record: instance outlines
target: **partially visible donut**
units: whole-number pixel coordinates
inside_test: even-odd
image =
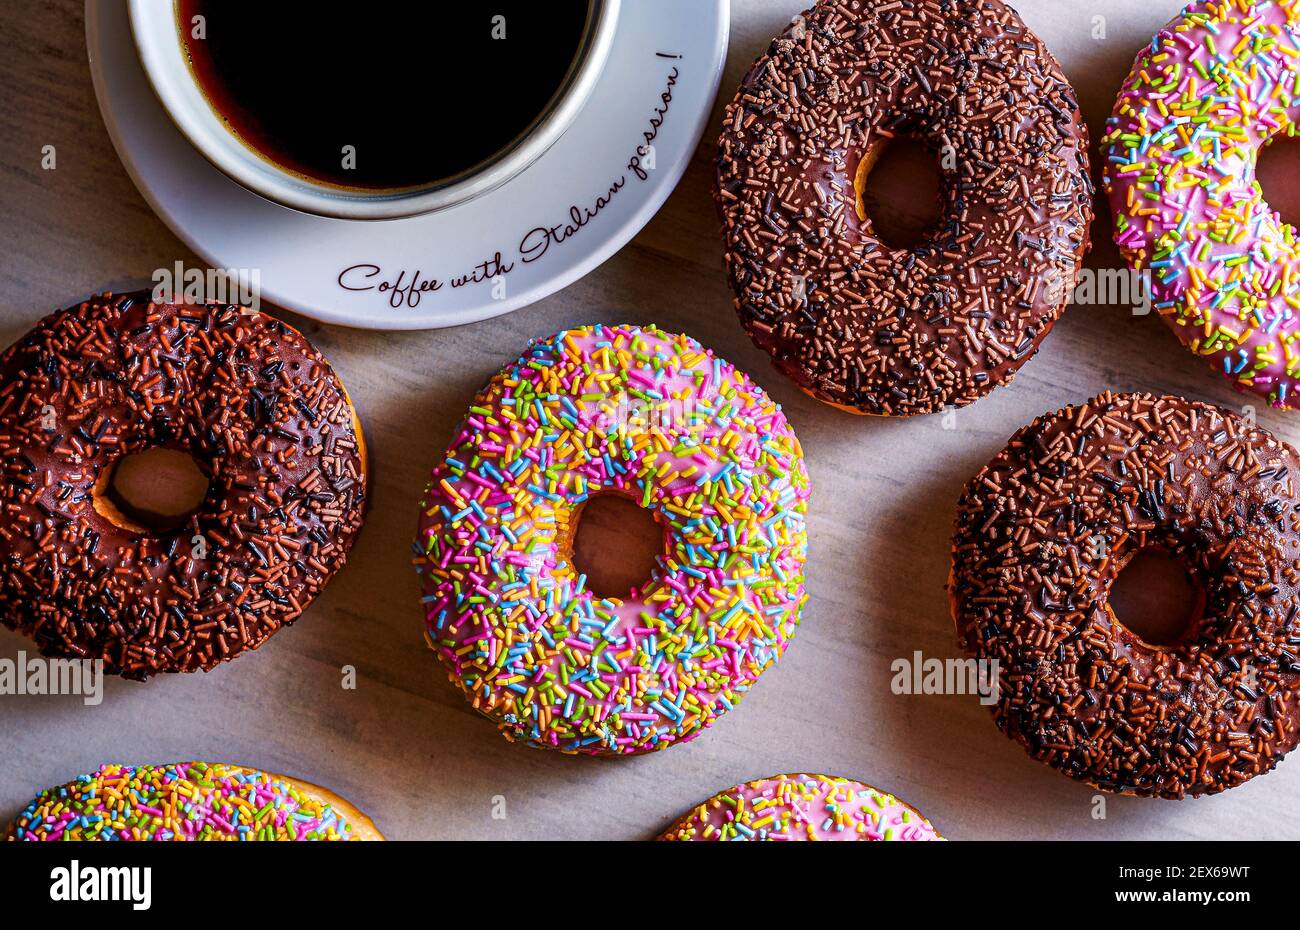
[[[688,337],[635,326],[596,326],[563,332],[535,343],[482,390],[436,468],[421,506],[415,563],[423,581],[427,639],[473,707],[496,722],[506,738],[571,753],[618,755],[658,750],[694,738],[736,703],[783,653],[795,630],[803,603],[808,479],[799,442],[779,407],[748,377]],[[597,493],[623,495],[649,511],[664,530],[664,549],[647,584],[623,598],[595,596],[572,565],[573,536],[584,502]]]
[[[205,671],[258,645],[298,616],[343,564],[361,525],[366,495],[366,459],[361,427],[345,390],[325,359],[296,330],[259,312],[231,305],[154,304],[146,293],[98,296],[47,317],[0,357],[0,623],[33,639],[48,656],[104,660],[106,671],[141,680],[159,672]],[[207,497],[182,526],[156,533],[124,516],[108,492],[115,462],[155,446],[188,453],[210,481]]]
[[[922,841],[943,839],[926,818],[904,801],[859,782],[830,775],[781,775],[742,784],[713,796],[677,821],[658,839],[670,841],[725,841],[878,840]]]
[[[235,765],[199,762],[134,766],[107,764],[64,785],[45,790],[9,825],[5,838],[10,841],[324,841],[385,839],[369,818],[335,793],[303,781]]]
[[[950,594],[959,639],[969,653],[987,662],[998,687],[994,713],[998,726],[1039,761],[1104,790],[1172,799],[1222,791],[1272,769],[1300,738],[1300,457],[1265,430],[1217,407],[1173,397],[1142,394],[1104,394],[1086,403],[1045,415],[1021,431],[964,489],[956,522]],[[1149,645],[1117,619],[1109,604],[1110,586],[1129,560],[1144,549],[1161,549],[1181,561],[1204,604],[1181,638],[1172,644]]]
[[[1298,44],[1300,40],[1300,4],[1295,0],[1268,2],[1193,1],[1141,50],[1118,96],[1104,139],[1104,181],[1114,217],[1114,238],[1131,266],[1150,274],[1152,305],[1186,347],[1241,390],[1263,396],[1279,409],[1300,405],[1295,392],[1300,373],[1300,253],[1294,229],[1269,206],[1255,178],[1260,149],[1296,134],[1300,111]]]
[[[1088,173],[1087,132],[1073,91],[1053,57],[1015,12],[996,0],[884,3],[873,0],[823,0],[795,20],[750,69],[726,114],[718,157],[716,194],[723,221],[727,268],[741,321],[755,342],[806,392],[836,407],[863,414],[912,415],[968,404],[1009,380],[1037,349],[1066,305],[1088,246],[1093,192]],[[862,182],[890,138],[915,136],[935,153],[941,169],[942,218],[919,245],[895,250],[878,239],[861,205]]]

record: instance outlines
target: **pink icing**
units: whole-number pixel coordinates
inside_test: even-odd
[[[1241,388],[1265,396],[1277,407],[1295,406],[1295,383],[1300,367],[1300,257],[1293,230],[1268,206],[1254,179],[1259,147],[1294,132],[1300,101],[1296,95],[1300,64],[1300,16],[1296,0],[1254,3],[1200,2],[1192,3],[1142,51],[1122,89],[1104,139],[1106,185],[1116,223],[1114,237],[1133,266],[1150,271],[1153,305],[1183,342]]]
[[[671,828],[662,839],[691,841],[734,840],[797,841],[806,840],[882,840],[927,841],[943,839],[928,821],[900,799],[859,782],[830,776],[801,774],[777,776],[743,784],[710,798]]]
[[[415,564],[423,577],[428,639],[475,707],[495,720],[508,737],[570,752],[610,754],[649,751],[692,738],[732,706],[787,647],[805,597],[803,580],[808,482],[799,444],[779,407],[746,376],[689,338],[631,326],[576,329],[539,342],[485,388],[436,469],[422,507]],[[578,506],[593,493],[623,493],[651,511],[666,529],[666,551],[649,583],[624,598],[600,599],[587,590],[559,545]]]

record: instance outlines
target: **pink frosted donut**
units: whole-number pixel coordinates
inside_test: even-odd
[[[475,708],[495,721],[508,738],[567,752],[610,755],[646,752],[691,739],[735,704],[784,651],[794,632],[805,597],[806,511],[809,487],[800,445],[778,405],[745,375],[688,337],[635,326],[595,327],[566,331],[538,342],[483,389],[433,476],[421,506],[415,562],[423,580],[427,640]],[[650,512],[664,529],[665,548],[648,583],[622,599],[596,597],[572,566],[572,538],[583,505],[594,494],[622,494]]]
[[[668,841],[756,840],[781,841],[804,840],[885,840],[926,841],[943,839],[924,816],[896,797],[859,782],[831,775],[780,775],[739,785],[712,797],[680,819],[659,838]]]
[[[1267,397],[1276,408],[1296,406],[1296,379],[1300,372],[1300,262],[1295,233],[1266,203],[1254,175],[1260,148],[1294,133],[1300,110],[1300,0],[1265,2],[1193,2],[1143,49],[1121,91],[1102,144],[1106,152],[1104,178],[1114,217],[1114,238],[1132,267],[1150,271],[1154,306],[1190,350],[1206,358],[1240,388]]]

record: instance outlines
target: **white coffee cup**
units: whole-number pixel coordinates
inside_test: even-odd
[[[613,39],[621,0],[588,0],[588,17],[579,49],[561,87],[545,109],[509,147],[459,176],[396,192],[351,190],[334,187],[284,170],[244,143],[229,130],[200,88],[187,61],[187,51],[178,19],[178,4],[164,0],[129,0],[130,22],[141,63],[161,103],[177,127],[206,159],[237,183],[271,201],[309,214],[346,219],[396,219],[435,211],[466,202],[504,184],[534,162],[564,134],[586,102],[606,62]]]

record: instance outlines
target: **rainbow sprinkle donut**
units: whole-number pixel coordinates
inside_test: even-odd
[[[660,839],[671,841],[715,841],[738,840],[777,841],[819,840],[874,840],[928,841],[943,839],[924,816],[898,798],[856,781],[832,776],[799,774],[777,776],[740,785],[712,797],[676,822]]]
[[[345,800],[324,789],[299,780],[234,765],[198,762],[134,766],[106,764],[94,773],[42,792],[11,824],[5,838],[11,841],[240,841],[257,840],[290,841],[383,840],[371,821]]]
[[[688,337],[630,325],[571,330],[538,342],[483,389],[433,476],[421,506],[415,562],[423,581],[428,641],[475,708],[495,721],[507,738],[572,753],[615,755],[647,752],[689,740],[730,709],[787,648],[804,604],[805,520],[809,486],[800,445],[780,408],[748,377]],[[649,511],[665,529],[665,548],[648,583],[624,599],[596,597],[570,563],[573,533],[584,502],[596,494],[622,494]]]
[[[1133,267],[1150,270],[1153,304],[1191,351],[1212,360],[1213,366],[1243,389],[1263,395],[1276,407],[1294,407],[1300,354],[1300,258],[1295,231],[1268,206],[1254,177],[1258,151],[1278,138],[1293,135],[1300,110],[1300,0],[1256,2],[1193,2],[1142,51],[1121,91],[1103,141],[1106,152],[1104,179],[1115,219],[1114,238]]]

